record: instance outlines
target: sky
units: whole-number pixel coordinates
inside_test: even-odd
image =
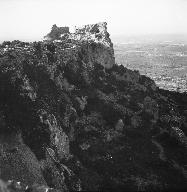
[[[69,26],[73,29],[73,26],[80,26],[86,24],[90,24],[104,21],[108,23],[108,30],[111,35],[131,35],[150,34],[187,33],[187,0],[0,0],[0,41],[17,39],[26,41],[41,40],[43,36],[49,32],[53,24],[57,24],[57,26]]]

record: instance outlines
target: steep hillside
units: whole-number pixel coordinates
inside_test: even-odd
[[[187,188],[187,172],[186,167],[187,153],[187,95],[167,91],[159,90],[150,78],[140,75],[138,71],[132,71],[122,66],[115,65],[113,45],[109,37],[106,22],[92,25],[88,25],[76,29],[75,33],[71,34],[68,28],[53,26],[52,30],[45,38],[43,42],[24,43],[19,41],[5,42],[0,46],[0,178],[4,181],[0,181],[0,188],[21,191],[57,191],[79,191],[83,190],[98,191],[124,191],[177,190]]]

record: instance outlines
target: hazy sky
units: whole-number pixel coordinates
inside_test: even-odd
[[[50,31],[51,26],[56,23],[59,26],[71,26],[95,23],[102,21],[106,21],[108,24],[108,32],[113,35],[122,34],[126,35],[133,34],[167,33],[187,33],[187,0],[0,0],[0,41],[17,39],[24,40],[39,40]]]

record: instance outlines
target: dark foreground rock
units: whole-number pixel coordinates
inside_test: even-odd
[[[132,71],[122,66],[115,65],[113,46],[106,28],[106,22],[93,25],[88,25],[77,29],[75,33],[71,34],[68,28],[58,28],[55,24],[43,42],[24,43],[19,41],[5,42],[1,45],[0,52],[0,179],[0,191],[79,191],[83,190],[98,191],[121,191],[180,190],[187,190],[187,169],[186,165],[187,159],[187,95],[158,89],[153,81],[145,76],[141,76],[138,71]]]

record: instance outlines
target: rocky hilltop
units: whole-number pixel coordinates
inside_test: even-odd
[[[75,33],[69,33],[69,28],[67,27],[58,27],[54,24],[51,31],[47,36],[44,37],[44,41],[59,43],[61,48],[62,48],[62,42],[64,45],[63,53],[65,49],[66,50],[68,51],[63,54],[68,55],[69,55],[68,59],[72,61],[72,55],[76,56],[77,53],[82,54],[84,54],[83,61],[87,67],[92,68],[93,68],[94,63],[97,63],[101,65],[105,68],[111,68],[114,64],[115,62],[113,45],[110,38],[109,39],[109,34],[107,31],[107,23],[102,23],[94,24],[90,25],[86,25],[82,27],[76,27],[75,29]]]
[[[26,43],[18,41],[6,42],[0,45],[0,185],[0,191],[9,191],[13,192],[30,191],[38,192],[49,191],[80,191],[84,190],[95,191],[130,191],[183,190],[187,188],[187,169],[186,165],[187,159],[187,95],[158,89],[153,80],[127,68],[115,64],[113,45],[109,37],[106,22],[92,25],[87,25],[80,28],[76,28],[75,33],[70,33],[68,27],[58,27],[54,24],[51,31],[41,42]]]

